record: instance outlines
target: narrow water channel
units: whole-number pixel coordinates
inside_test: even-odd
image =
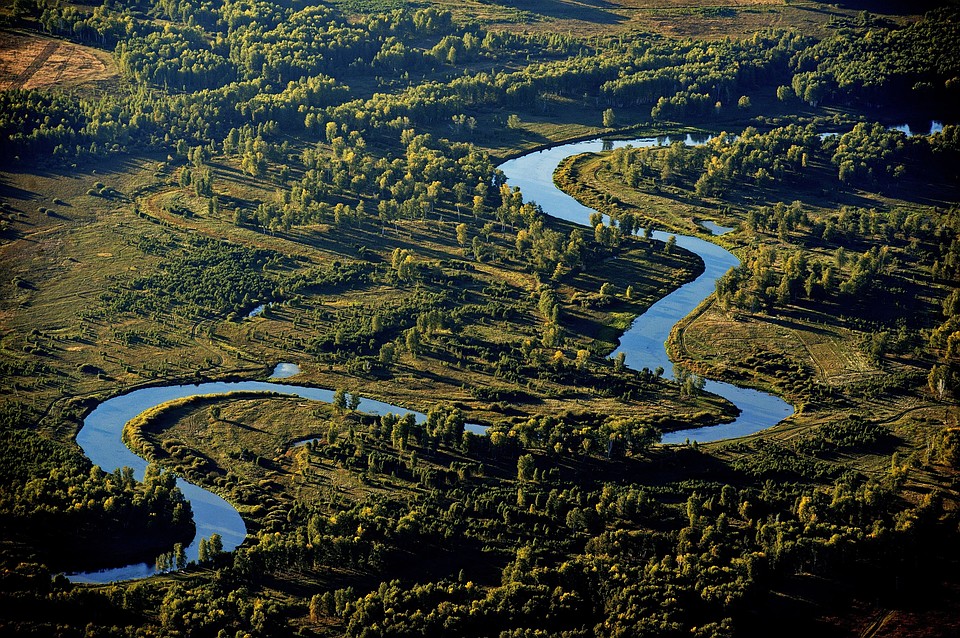
[[[620,340],[620,346],[613,355],[624,352],[626,364],[635,369],[662,367],[668,373],[674,368],[665,351],[665,343],[673,326],[689,314],[714,291],[716,280],[740,262],[734,255],[717,244],[693,236],[675,235],[677,245],[698,255],[704,262],[705,270],[697,279],[682,286],[657,302],[636,319]],[[519,186],[526,200],[537,201],[547,214],[579,224],[589,225],[589,215],[596,211],[581,204],[555,186],[552,176],[560,162],[571,155],[607,150],[624,146],[645,147],[670,144],[673,140],[668,137],[659,137],[610,142],[597,140],[562,145],[509,160],[500,166],[511,186]],[[664,434],[662,443],[682,443],[686,441],[708,442],[748,435],[773,426],[794,412],[793,407],[777,396],[751,389],[707,379],[705,390],[729,400],[741,410],[739,416],[731,423]],[[683,141],[689,145],[703,144],[707,139],[688,136]],[[653,238],[665,241],[671,234],[655,230]]]
[[[121,440],[122,429],[127,422],[144,411],[172,400],[197,395],[211,395],[242,391],[272,392],[326,402],[332,402],[333,390],[279,383],[250,381],[246,382],[220,382],[147,388],[114,397],[101,404],[87,416],[76,440],[93,463],[108,472],[125,465],[133,468],[137,477],[142,478],[147,462],[128,449]],[[701,276],[663,298],[637,319],[623,336],[618,352],[625,352],[627,364],[636,369],[662,367],[669,372],[672,368],[663,346],[673,325],[688,314],[714,290],[714,281],[739,262],[735,256],[717,245],[698,238],[676,235],[677,245],[696,253],[703,259],[706,268]],[[560,161],[567,156],[625,145],[646,146],[670,143],[670,138],[646,138],[627,142],[593,141],[563,145],[510,160],[501,166],[511,186],[520,186],[526,200],[535,200],[549,215],[586,225],[592,211],[553,186],[553,173]],[[742,410],[739,417],[731,424],[675,432],[663,437],[663,442],[709,441],[746,435],[774,425],[794,412],[791,406],[773,395],[709,380],[705,389],[730,400]],[[244,541],[246,528],[237,510],[219,496],[179,478],[177,483],[192,506],[198,534],[186,550],[188,560],[197,560],[199,540],[217,532],[222,537],[224,550],[231,551]],[[153,564],[139,563],[125,567],[67,575],[74,582],[102,583],[146,577],[157,572]],[[424,415],[379,401],[362,399],[358,408],[362,412],[377,414],[412,412],[421,421]],[[294,376],[300,371],[294,364],[281,364],[274,372],[274,380]],[[654,239],[666,240],[667,233],[655,232]],[[703,141],[687,136],[686,143],[695,144]],[[483,432],[479,426],[468,426],[473,432]]]

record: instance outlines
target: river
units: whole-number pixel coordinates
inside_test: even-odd
[[[697,237],[674,234],[677,245],[697,254],[704,262],[705,270],[697,279],[682,286],[658,301],[636,320],[621,338],[619,347],[613,354],[624,353],[626,365],[636,369],[661,367],[668,372],[674,368],[665,351],[665,343],[673,326],[689,314],[714,291],[716,280],[740,263],[736,256],[718,245]],[[560,162],[571,155],[607,150],[624,146],[643,147],[668,144],[673,141],[668,136],[613,142],[596,140],[562,145],[509,160],[500,166],[511,186],[519,186],[526,200],[536,201],[550,215],[579,224],[589,225],[589,217],[594,210],[581,204],[554,185],[553,174]],[[775,395],[707,379],[704,389],[730,401],[740,409],[738,417],[730,423],[668,433],[663,436],[662,443],[672,444],[690,441],[707,442],[744,436],[771,427],[794,413],[793,407]],[[702,144],[707,140],[688,136],[683,141],[687,144]],[[654,231],[653,238],[665,241],[670,233]]]
[[[136,477],[141,478],[148,462],[132,453],[122,442],[121,435],[125,423],[146,410],[169,401],[195,395],[211,395],[242,391],[273,392],[326,402],[332,401],[333,390],[271,382],[246,381],[242,382],[217,382],[146,388],[114,397],[102,403],[87,416],[76,440],[93,463],[108,472],[123,466],[133,467]],[[739,262],[736,257],[718,245],[695,237],[676,235],[677,245],[698,254],[705,263],[705,271],[696,279],[663,298],[637,319],[623,336],[617,352],[625,352],[627,364],[634,368],[673,368],[665,353],[664,344],[671,328],[714,291],[714,281]],[[535,200],[549,215],[586,225],[592,211],[558,189],[553,185],[553,173],[560,161],[570,155],[604,150],[623,145],[646,146],[671,143],[669,137],[612,142],[598,140],[562,145],[509,160],[501,166],[511,186],[520,186],[526,200]],[[671,433],[663,437],[663,443],[681,443],[687,440],[709,441],[746,435],[772,426],[793,413],[791,406],[775,396],[714,381],[708,381],[705,390],[728,399],[740,408],[740,417],[728,424]],[[237,511],[221,497],[179,478],[178,485],[192,505],[197,535],[186,551],[188,560],[197,560],[199,539],[220,533],[225,551],[232,551],[245,539],[246,527]],[[146,577],[157,572],[153,564],[139,563],[124,567],[67,575],[74,582],[100,583]],[[421,421],[425,415],[364,397],[357,410],[373,414],[412,412]],[[294,364],[279,364],[272,378],[279,380],[296,375],[300,371]],[[665,240],[668,235],[658,231],[653,234],[655,239]],[[703,141],[687,136],[684,141],[690,145]],[[479,434],[483,429],[472,424],[467,428]],[[725,230],[714,226],[715,232]]]

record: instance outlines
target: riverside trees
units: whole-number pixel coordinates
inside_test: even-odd
[[[18,149],[66,157],[142,145],[164,148],[184,139],[191,145],[212,143],[219,148],[235,129],[250,128],[269,147],[279,144],[278,131],[310,136],[331,125],[363,131],[368,140],[395,145],[405,129],[435,129],[473,117],[473,127],[456,126],[458,133],[483,131],[485,107],[518,109],[556,97],[584,96],[611,107],[652,108],[655,119],[680,120],[733,110],[744,91],[790,84],[801,98],[819,92],[808,87],[834,83],[849,95],[888,85],[904,73],[921,87],[940,83],[940,91],[952,91],[956,62],[946,50],[933,63],[936,69],[928,72],[919,53],[926,42],[949,43],[956,15],[945,9],[905,29],[872,29],[874,46],[896,51],[896,64],[910,71],[877,70],[876,82],[823,79],[840,76],[825,63],[809,72],[811,61],[839,59],[819,49],[849,50],[859,31],[844,31],[818,44],[790,32],[768,32],[743,41],[706,43],[641,37],[589,47],[567,36],[519,36],[454,24],[449,15],[431,8],[370,15],[351,21],[332,9],[314,6],[296,9],[263,0],[245,13],[236,2],[217,5],[182,3],[183,10],[170,12],[159,3],[151,10],[169,20],[163,25],[139,17],[122,3],[87,14],[72,5],[49,6],[40,21],[49,31],[82,34],[75,26],[87,20],[113,20],[122,25],[123,38],[101,42],[101,46],[114,47],[121,73],[133,83],[124,99],[70,99],[42,108],[51,121],[32,122],[24,115],[40,111],[32,92],[11,93],[5,113],[23,113],[9,124]],[[526,57],[531,61],[518,70],[451,73],[466,60],[484,60],[498,66]],[[354,89],[355,80],[375,83],[375,91]],[[845,69],[873,69],[877,64],[848,64]],[[406,74],[398,81],[386,80],[400,68]],[[433,78],[419,83],[410,75],[418,73]],[[172,95],[154,88],[178,89]]]
[[[186,317],[216,345],[245,329],[254,341],[272,337],[261,324],[285,317],[281,346],[352,385],[396,372],[401,379],[482,372],[502,385],[447,384],[451,392],[489,406],[502,422],[485,439],[465,432],[460,404],[436,406],[424,425],[411,418],[368,419],[353,412],[345,389],[338,394],[339,421],[309,420],[325,441],[286,452],[281,440],[254,454],[235,449],[222,474],[205,462],[178,466],[244,504],[257,524],[246,546],[226,557],[206,542],[205,573],[99,591],[38,588],[33,603],[69,610],[83,601],[122,630],[91,626],[88,633],[279,634],[290,620],[301,630],[377,636],[416,633],[618,635],[634,632],[727,635],[743,625],[769,588],[803,572],[893,575],[870,584],[881,594],[947,542],[937,498],[911,505],[896,498],[896,480],[863,476],[816,456],[820,451],[878,444],[877,425],[826,428],[820,438],[788,446],[756,444],[730,465],[690,449],[652,453],[659,427],[679,427],[680,417],[615,417],[577,408],[544,417],[513,413],[523,403],[547,410],[589,392],[635,412],[649,399],[668,404],[679,389],[648,370],[631,373],[621,360],[599,365],[589,341],[570,348],[573,321],[593,338],[601,327],[585,311],[619,304],[638,282],[595,278],[580,298],[566,298],[583,268],[618,254],[640,223],[626,213],[583,232],[553,225],[499,174],[483,146],[505,148],[535,139],[543,122],[571,104],[588,112],[591,126],[627,125],[644,118],[695,123],[754,110],[774,88],[785,105],[815,59],[803,55],[815,42],[791,32],[767,32],[739,41],[696,42],[635,34],[618,39],[518,35],[460,23],[430,8],[346,17],[342,10],[283,1],[119,1],[95,8],[51,5],[41,17],[44,28],[113,49],[123,79],[116,94],[16,92],[0,94],[0,128],[12,154],[70,162],[144,150],[156,154],[158,181],[190,206],[172,203],[149,222],[159,227],[199,214],[241,243],[129,237],[156,262],[152,272],[113,279],[103,297],[119,342],[138,338],[119,324],[171,311],[170,322]],[[745,223],[753,233],[788,243],[824,243],[832,256],[807,259],[792,247],[746,254],[746,266],[722,283],[722,302],[775,308],[842,298],[865,299],[896,270],[890,254],[861,245],[879,237],[928,261],[932,278],[956,278],[956,224],[912,211],[874,211],[855,205],[820,215],[786,200],[755,209]],[[778,126],[718,137],[700,151],[676,145],[646,155],[627,150],[617,159],[626,184],[654,178],[669,188],[687,184],[703,197],[723,196],[744,182],[759,189],[803,183],[818,166],[846,188],[899,181],[951,158],[955,128],[922,142],[864,124],[845,136],[823,140],[810,126]],[[930,338],[939,360],[930,388],[948,397],[956,356],[955,303]],[[44,479],[42,494],[106,494],[98,482],[125,482],[122,475]],[[304,236],[334,245],[319,257],[307,241],[295,257],[249,244],[290,247]],[[231,323],[256,301],[282,298],[268,317]],[[246,203],[223,185],[226,179],[270,187]],[[22,346],[31,357],[54,340],[31,335]],[[522,338],[498,333],[506,317],[526,326]],[[456,260],[436,247],[453,238],[466,259]],[[509,285],[489,275],[502,264],[509,265]],[[878,567],[891,552],[905,557],[894,569]],[[90,196],[124,199],[99,183]],[[705,471],[689,481],[669,479],[689,469]],[[291,476],[305,492],[277,487]],[[346,290],[370,293],[328,303]],[[683,391],[696,395],[697,379],[688,377]],[[681,263],[676,247],[660,255]],[[284,582],[282,599],[270,589]],[[384,301],[388,286],[401,292]]]
[[[142,482],[135,479],[130,468],[105,473],[76,451],[38,435],[12,416],[5,404],[2,427],[3,482],[0,492],[0,521],[6,533],[21,543],[28,543],[51,568],[72,569],[103,567],[105,563],[122,564],[148,557],[178,541],[189,541],[194,532],[190,505],[176,486],[174,475],[149,465]]]

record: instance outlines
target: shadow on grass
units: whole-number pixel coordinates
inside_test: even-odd
[[[502,6],[524,11],[552,18],[578,20],[598,24],[620,24],[625,19],[610,11],[619,7],[617,4],[600,0],[587,0],[577,3],[569,3],[562,0],[539,0],[535,2],[522,2],[518,0],[504,0],[498,3]]]
[[[21,188],[10,183],[10,178],[0,175],[0,200],[14,199],[23,201],[26,200],[31,200],[41,197],[38,193]]]
[[[265,434],[270,434],[267,431],[259,428],[242,423],[242,422],[233,420],[221,419],[222,422],[231,426],[233,426],[244,430],[257,432]]]
[[[915,0],[909,3],[898,0],[840,0],[842,1],[831,3],[838,7],[853,11],[866,11],[872,13],[903,16],[920,14],[945,4],[941,1],[933,0]]]

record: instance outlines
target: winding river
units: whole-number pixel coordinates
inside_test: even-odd
[[[334,391],[284,383],[247,381],[243,382],[215,382],[139,389],[107,400],[87,415],[76,441],[93,463],[108,472],[123,466],[133,467],[136,477],[142,478],[147,462],[130,451],[121,441],[122,429],[126,422],[148,409],[173,400],[194,395],[210,395],[241,391],[273,392],[327,402],[332,401]],[[664,344],[673,325],[688,314],[714,290],[714,281],[739,262],[736,257],[716,244],[694,237],[678,235],[676,239],[678,245],[699,255],[705,263],[705,271],[696,279],[663,298],[637,319],[623,336],[617,352],[625,352],[627,364],[637,369],[673,368],[665,353]],[[669,138],[646,138],[613,143],[597,140],[563,145],[519,157],[500,165],[510,185],[520,187],[526,199],[538,202],[548,214],[586,226],[591,210],[556,188],[553,183],[554,170],[563,158],[575,154],[600,151],[623,145],[646,146],[671,143]],[[791,406],[775,396],[714,381],[708,381],[704,389],[729,400],[741,409],[739,417],[729,424],[675,432],[664,436],[663,443],[681,443],[687,440],[704,442],[742,436],[773,426],[794,412]],[[199,540],[216,533],[222,537],[224,551],[231,551],[244,541],[247,529],[237,510],[221,497],[179,478],[178,485],[192,506],[197,532],[195,539],[186,550],[188,560],[197,560]],[[157,572],[152,564],[140,563],[123,567],[68,575],[73,582],[101,583],[146,577]],[[389,404],[362,398],[358,410],[374,414],[412,412]],[[280,364],[271,378],[278,380],[296,375],[300,370],[293,364]],[[669,235],[655,231],[654,238],[665,240]],[[688,136],[685,141],[689,144],[703,143]],[[478,426],[467,426],[474,432],[483,432]],[[419,421],[425,416],[414,412]]]
[[[704,262],[705,270],[697,279],[682,286],[658,301],[636,320],[621,338],[620,345],[613,355],[624,352],[626,364],[635,369],[662,367],[666,371],[672,370],[673,365],[667,356],[664,345],[673,326],[690,313],[715,290],[715,281],[740,262],[733,254],[718,245],[697,237],[675,235],[677,245],[697,254]],[[602,151],[625,146],[644,147],[669,144],[673,141],[668,136],[615,142],[596,140],[567,144],[528,154],[506,162],[500,166],[511,186],[519,186],[526,200],[535,200],[549,215],[589,226],[589,217],[594,211],[558,189],[553,182],[554,171],[564,158],[577,154]],[[793,413],[793,407],[775,395],[707,379],[704,390],[729,400],[741,410],[739,416],[731,423],[668,433],[663,436],[662,442],[670,444],[688,441],[708,442],[748,435],[775,425]],[[687,145],[703,144],[705,140],[687,136],[684,140]],[[653,238],[666,241],[669,233],[654,231]]]

